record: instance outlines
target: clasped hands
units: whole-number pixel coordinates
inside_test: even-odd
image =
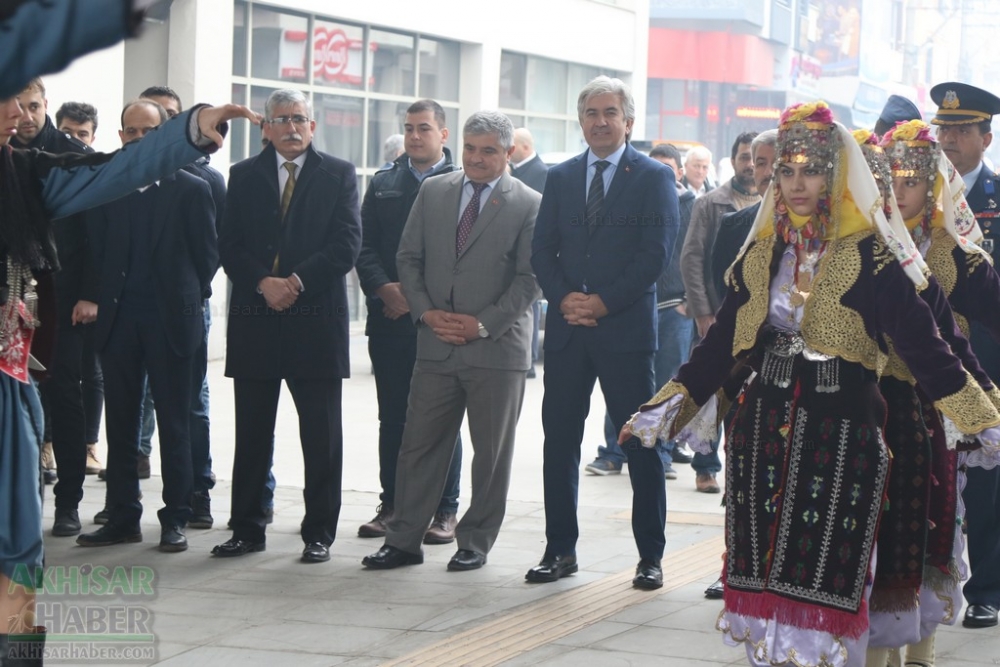
[[[585,294],[581,292],[571,292],[565,296],[560,305],[560,311],[569,325],[594,327],[598,325],[598,320],[608,314],[608,310],[600,296],[596,294]]]
[[[302,286],[294,275],[286,278],[274,277],[264,277],[257,286],[264,297],[267,304],[271,309],[279,312],[285,310],[294,304],[301,292]]]
[[[434,309],[425,311],[422,317],[423,323],[431,328],[437,338],[443,342],[455,345],[463,345],[479,337],[478,329],[479,323],[475,316],[449,312],[441,310]]]

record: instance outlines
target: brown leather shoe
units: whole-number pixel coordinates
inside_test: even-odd
[[[385,537],[387,530],[387,522],[392,518],[393,510],[393,506],[387,503],[382,503],[377,508],[377,515],[370,521],[360,526],[358,530],[358,536],[364,538],[370,538]]]
[[[423,543],[432,545],[452,543],[455,539],[455,531],[457,524],[457,515],[452,512],[441,511],[436,514],[424,536]]]
[[[698,473],[696,479],[696,489],[698,492],[714,494],[716,493],[720,493],[721,490],[713,474],[707,473]]]

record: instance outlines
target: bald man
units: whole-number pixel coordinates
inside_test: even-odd
[[[539,193],[543,193],[547,175],[548,167],[535,152],[533,139],[531,133],[525,128],[517,128],[514,132],[514,151],[511,157],[511,175]]]

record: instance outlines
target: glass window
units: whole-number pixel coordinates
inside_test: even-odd
[[[243,159],[247,156],[246,137],[248,132],[252,135],[259,135],[260,131],[259,126],[254,125],[244,122],[232,122],[229,126],[229,134],[227,138],[230,148],[230,162],[235,163]],[[242,84],[234,84],[232,87],[232,102],[238,104],[246,104],[246,90],[247,86]]]
[[[415,39],[413,36],[373,29],[370,32],[370,51],[372,55],[372,91],[411,96],[415,94],[414,68]]]
[[[321,20],[315,20],[313,52],[314,83],[319,85],[359,90],[364,90],[364,31],[362,27]]]
[[[536,152],[540,154],[564,150],[566,131],[566,121],[540,118],[528,118],[526,126],[531,133],[533,138]]]
[[[238,1],[234,5],[233,40],[233,74],[237,76],[246,76],[247,54],[247,32],[246,17],[247,5],[243,2]]]
[[[307,82],[308,19],[306,17],[277,12],[255,4],[252,8],[253,42],[252,65],[252,75],[255,77],[293,82]]]
[[[384,143],[389,136],[402,133],[405,116],[409,103],[373,100],[369,102],[368,127],[368,144],[367,167],[379,168],[383,166],[385,162],[383,151]]]
[[[566,107],[565,113],[578,117],[577,100],[580,92],[586,84],[598,76],[600,72],[597,68],[583,65],[571,64],[568,67]]]
[[[518,109],[525,109],[525,97],[527,62],[526,56],[518,54],[503,52],[501,56],[499,102],[501,108]]]
[[[564,62],[532,57],[527,60],[527,94],[526,98],[527,110],[536,112],[549,113],[564,113],[566,100],[567,66]]]
[[[316,95],[314,102],[314,113],[316,120],[316,131],[314,141],[316,149],[351,162],[357,167],[363,164],[363,125],[364,99],[335,95]]]
[[[419,67],[420,72],[419,93],[421,97],[439,100],[459,101],[460,50],[460,45],[455,42],[434,40],[421,37]]]

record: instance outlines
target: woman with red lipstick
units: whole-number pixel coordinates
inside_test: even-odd
[[[839,667],[864,665],[868,638],[868,598],[874,566],[874,546],[890,462],[882,431],[888,415],[876,382],[887,361],[886,336],[944,415],[949,434],[979,433],[988,447],[1000,449],[1000,414],[938,334],[932,313],[916,291],[926,285],[922,264],[909,238],[894,229],[885,217],[878,187],[855,140],[822,103],[792,106],[781,115],[776,176],[739,258],[730,271],[728,292],[715,324],[690,360],[622,430],[652,444],[659,437],[685,436],[695,448],[704,445],[739,385],[731,380],[750,368],[755,374],[745,387],[727,440],[725,606],[717,625],[730,645],[744,644],[750,665],[821,664]]]

